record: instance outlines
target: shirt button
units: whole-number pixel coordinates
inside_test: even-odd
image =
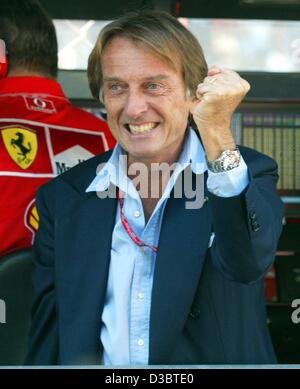
[[[137,343],[139,347],[140,345],[140,347],[144,346],[144,341],[141,339],[139,339]]]
[[[145,296],[144,293],[140,292],[139,294],[138,292],[138,298],[140,299],[144,299]]]
[[[134,210],[133,216],[136,218],[140,217],[141,213],[140,211],[136,210],[135,212]]]

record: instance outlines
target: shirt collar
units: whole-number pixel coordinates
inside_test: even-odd
[[[138,194],[126,173],[126,167],[125,163],[126,153],[118,143],[114,149],[112,154],[108,161],[101,167],[99,167],[98,172],[96,176],[86,190],[86,192],[99,191],[106,191],[111,183],[134,198],[138,197]],[[174,180],[177,178],[180,172],[190,165],[194,174],[202,174],[207,170],[207,166],[205,156],[205,152],[199,138],[198,137],[193,129],[188,128],[183,148],[179,158],[177,162],[178,164],[172,176]]]
[[[55,80],[43,77],[31,76],[22,76],[18,77],[7,77],[0,80],[0,94],[17,93],[26,94],[30,93],[34,94],[35,93],[48,95],[52,95],[67,99],[59,83]]]

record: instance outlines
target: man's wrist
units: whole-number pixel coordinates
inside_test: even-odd
[[[210,129],[212,128],[203,128],[199,131],[208,160],[211,161],[215,160],[219,158],[223,151],[228,150],[236,150],[236,144],[234,138],[230,129],[218,128]]]

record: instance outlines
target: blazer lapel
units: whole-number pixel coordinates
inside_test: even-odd
[[[202,208],[193,210],[185,209],[186,198],[177,199],[172,197],[168,201],[164,214],[156,261],[152,293],[152,298],[150,330],[149,364],[165,364],[169,358],[176,339],[179,335],[189,314],[200,276],[209,242],[212,225],[210,211],[207,201],[203,203]]]
[[[78,197],[71,209],[59,222],[58,232],[60,244],[58,248],[60,261],[57,265],[59,268],[57,273],[60,277],[57,283],[61,289],[59,296],[63,296],[60,301],[59,318],[62,342],[60,354],[62,359],[61,363],[84,364],[95,364],[100,362],[101,355],[100,340],[101,316],[105,298],[108,274],[112,233],[114,225],[117,201],[113,198],[99,199],[94,191]]]

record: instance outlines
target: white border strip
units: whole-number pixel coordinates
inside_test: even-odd
[[[26,173],[18,172],[4,171],[0,171],[0,176],[5,176],[22,177],[41,178],[52,178],[56,177],[56,175],[52,173]]]
[[[54,155],[52,146],[50,133],[49,128],[50,127],[45,126],[44,128],[45,132],[45,136],[48,150],[50,160],[52,168],[53,173],[57,172],[56,171],[56,168],[54,159]]]
[[[38,122],[17,118],[12,118],[6,119],[0,118],[0,123],[4,122],[5,123],[10,123],[11,126],[16,125],[18,123],[27,124],[28,124],[40,127],[48,127],[60,130],[74,132],[83,133],[98,136],[104,136],[104,134],[102,131],[100,132],[88,130],[84,130],[71,127],[66,127],[55,125],[50,124],[48,123]],[[15,121],[18,122],[16,123],[11,123]]]
[[[24,225],[29,229],[32,234],[31,244],[33,245],[35,235],[36,231],[30,226],[27,223],[26,217],[29,210],[31,206],[35,201],[35,198],[33,198],[27,206],[23,216]]]

